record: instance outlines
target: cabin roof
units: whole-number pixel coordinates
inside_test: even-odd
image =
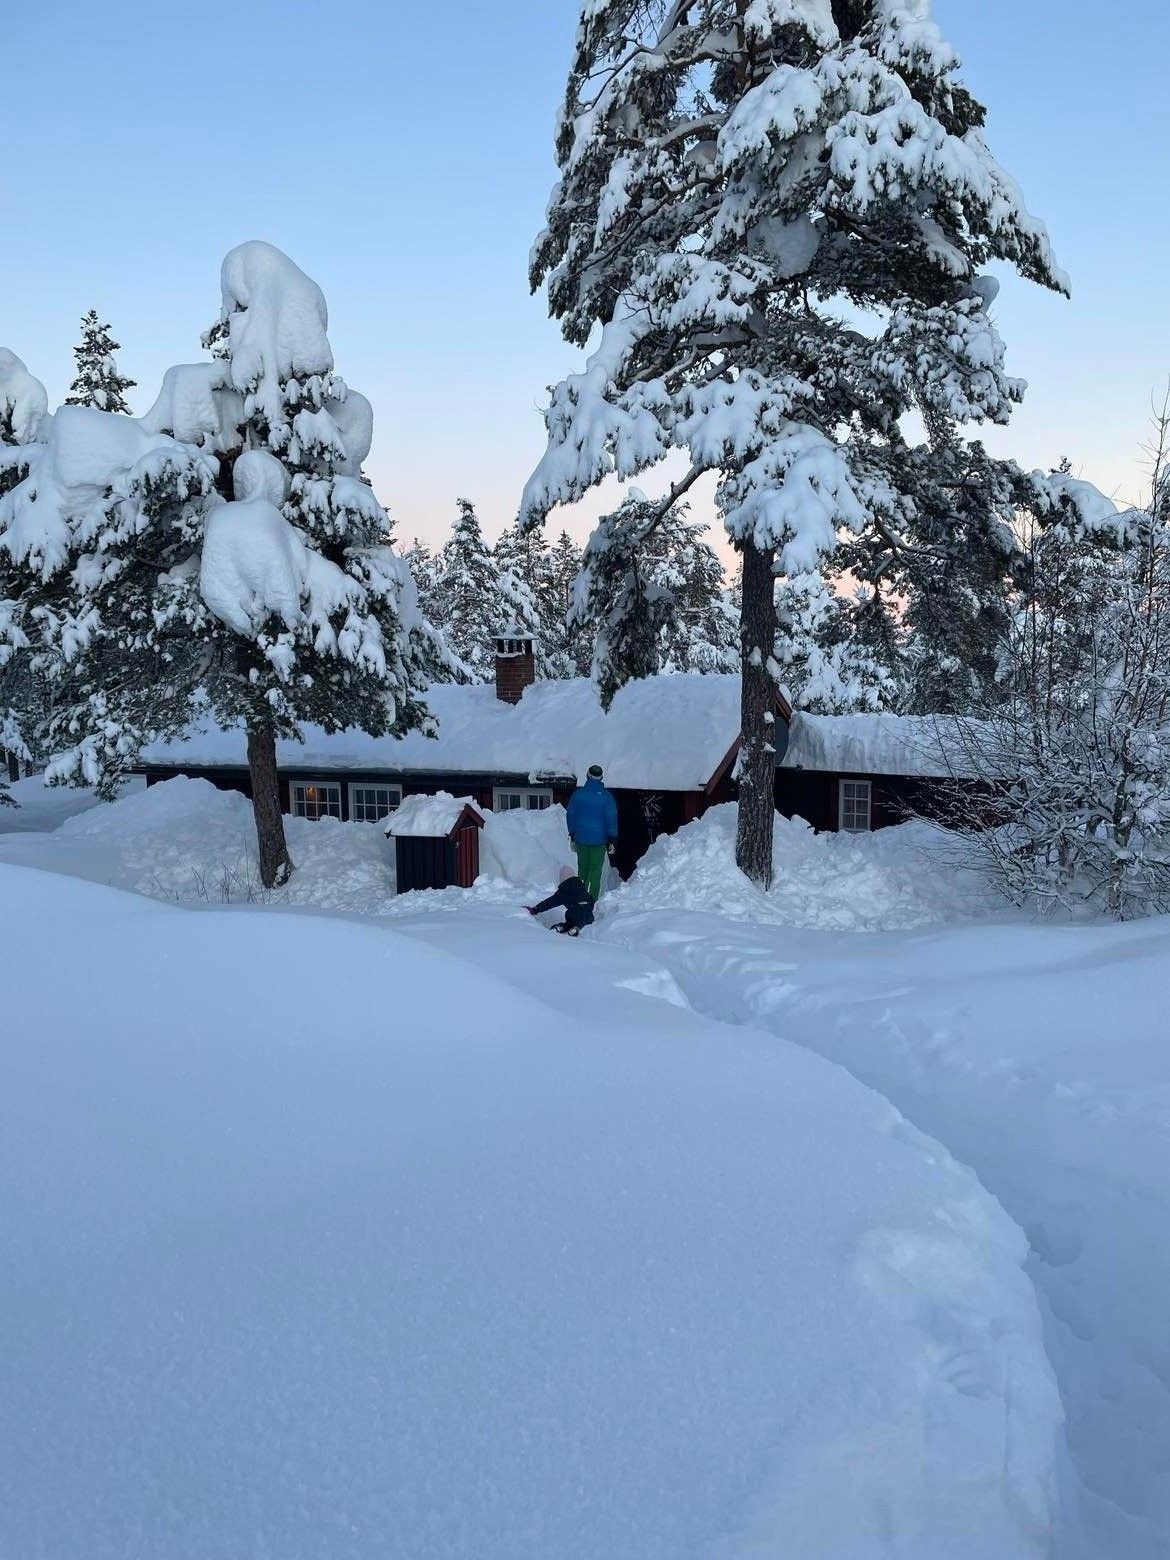
[[[526,777],[531,783],[582,781],[590,764],[602,765],[606,784],[619,789],[684,792],[710,790],[729,769],[737,753],[740,718],[739,675],[666,674],[630,683],[618,692],[607,714],[590,679],[538,680],[515,705],[499,700],[492,685],[435,684],[425,698],[439,729],[435,739],[414,731],[401,738],[373,737],[355,729],[333,734],[306,724],[303,742],[278,741],[278,766],[300,773]],[[943,747],[958,757],[953,772],[963,774],[962,749],[970,739],[970,727],[961,735],[954,721],[891,715],[816,716],[799,712],[791,716],[788,746],[780,767],[819,772],[932,777],[948,773]],[[196,721],[183,738],[149,745],[140,756],[140,767],[150,769],[240,769],[247,766],[244,731]],[[785,719],[792,713],[783,696],[778,704]]]
[[[979,723],[946,717],[869,714],[826,716],[798,712],[791,723],[788,749],[782,762],[782,768],[849,774],[923,777],[972,776],[976,769],[969,756],[970,745],[979,737]]]
[[[371,737],[355,729],[332,735],[306,724],[303,742],[277,742],[277,761],[285,769],[451,775],[473,773],[528,776],[532,780],[582,781],[590,764],[601,763],[607,784],[616,788],[689,791],[703,789],[719,767],[739,731],[740,682],[736,675],[677,674],[635,681],[618,692],[608,714],[602,710],[594,684],[587,679],[537,681],[515,705],[501,701],[491,685],[436,684],[429,689],[425,700],[439,726],[436,739],[415,731],[401,738]],[[140,757],[145,768],[239,768],[246,764],[245,739],[241,728],[222,729],[208,721],[196,723],[181,740],[150,744]]]

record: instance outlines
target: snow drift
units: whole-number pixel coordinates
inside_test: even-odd
[[[9,1261],[3,1296],[0,1553],[60,1560],[151,1554],[174,1560],[235,1560],[243,1552],[289,1560],[364,1560],[393,1553],[435,1560],[664,1560],[774,1552],[868,1560],[1014,1560],[1047,1552],[1059,1416],[1018,1231],[962,1168],[839,1069],[770,1038],[722,1028],[639,993],[655,975],[644,959],[584,943],[569,948],[518,918],[483,932],[492,962],[526,971],[527,991],[452,953],[476,928],[451,922],[449,948],[381,926],[260,911],[188,912],[47,874],[0,868],[0,934],[6,954],[5,1088],[0,1096],[0,1236]]]
[[[936,826],[917,821],[865,834],[817,833],[803,819],[776,817],[774,829],[775,883],[766,895],[735,867],[736,808],[728,805],[713,808],[698,821],[656,842],[643,858],[630,882],[602,903],[602,913],[658,909],[705,911],[739,920],[852,931],[907,928],[967,920],[1003,911],[1002,899],[969,863],[960,843]]]

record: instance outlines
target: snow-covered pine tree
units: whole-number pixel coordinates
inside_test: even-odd
[[[428,617],[432,617],[432,595],[438,574],[438,561],[432,549],[417,537],[403,555],[404,560],[409,568],[417,590],[420,605]]]
[[[1003,373],[1003,348],[987,311],[994,290],[979,271],[990,260],[1006,261],[1040,284],[1065,291],[1046,238],[982,139],[984,111],[955,76],[959,61],[932,21],[927,0],[589,0],[583,10],[556,143],[560,175],[533,258],[531,284],[547,283],[550,308],[568,340],[581,346],[600,328],[599,342],[585,369],[557,385],[545,417],[550,443],[521,503],[524,523],[537,526],[554,505],[575,500],[613,471],[628,480],[674,451],[684,451],[690,466],[662,502],[666,509],[708,469],[721,474],[718,500],[727,531],[742,552],[742,746],[737,860],[756,882],[770,883],[773,800],[774,576],[834,570],[840,535],[879,531],[901,548],[907,505],[895,485],[903,416],[913,409],[954,422],[1006,420],[1023,387]]]
[[[902,525],[892,544],[877,528],[847,542],[840,554],[842,563],[866,586],[865,600],[851,613],[853,633],[884,666],[900,689],[898,706],[914,714],[962,713],[985,705],[995,694],[998,657],[1010,620],[1013,599],[1023,562],[1017,538],[1018,517],[1045,501],[1034,480],[1011,461],[992,459],[979,442],[964,443],[952,433],[933,444],[885,451],[887,476],[905,499]]]
[[[536,593],[543,629],[550,675],[564,679],[588,675],[592,659],[593,644],[591,635],[578,617],[572,612],[577,578],[582,566],[583,554],[566,530],[562,530],[554,543],[540,552]]]
[[[94,418],[88,448],[133,435],[142,445],[112,464],[103,498],[73,525],[72,599],[58,620],[57,645],[70,704],[55,720],[69,747],[53,765],[56,778],[85,780],[108,792],[146,740],[180,732],[197,712],[245,728],[263,882],[274,887],[291,873],[277,784],[276,743],[310,720],[333,732],[354,726],[375,735],[404,731],[426,719],[420,696],[433,643],[420,619],[410,571],[388,546],[387,516],[360,472],[373,430],[370,406],[335,374],[323,294],[286,256],[268,244],[252,241],[228,253],[222,269],[222,310],[208,337],[216,361],[169,371],[158,404],[141,423],[80,408],[65,408],[54,420]]]
[[[431,599],[435,620],[441,624],[452,649],[477,683],[490,681],[494,675],[494,640],[505,625],[500,620],[512,610],[502,605],[499,575],[492,555],[485,542],[473,502],[461,497],[450,537],[441,551]]]
[[[851,605],[833,590],[819,569],[780,579],[775,590],[778,630],[775,659],[781,679],[801,709],[818,714],[844,714],[893,708],[898,690],[887,668],[851,627]],[[863,610],[863,604],[855,603],[852,610]]]
[[[606,709],[625,682],[665,671],[731,671],[738,663],[738,621],[724,594],[725,581],[718,557],[703,539],[703,525],[688,518],[685,505],[674,505],[663,514],[658,503],[632,488],[618,510],[602,519],[586,545],[574,592],[569,622],[594,638],[591,671]]]
[[[47,409],[47,391],[11,350],[0,347],[0,800],[4,800],[4,779],[32,756],[31,742],[35,742],[45,712],[43,683],[32,667],[32,638],[36,631],[30,615],[38,582],[35,558],[31,567],[22,538],[10,533],[4,497],[25,480],[36,458],[35,442],[42,435]]]
[[[659,670],[664,632],[673,625],[678,603],[672,591],[658,582],[647,554],[650,540],[660,523],[656,505],[639,490],[632,488],[617,511],[601,519],[585,548],[581,570],[575,583],[569,622],[593,633],[594,649],[591,671],[604,708],[608,710],[617,691],[629,681],[652,676]]]
[[[706,539],[706,526],[689,518],[685,504],[668,512],[653,550],[661,556],[661,582],[672,590],[678,606],[672,624],[667,626],[663,640],[661,670],[669,672],[731,673],[739,665],[739,613],[730,601],[725,571],[717,553]]]
[[[119,372],[114,354],[120,350],[120,344],[113,340],[108,324],[101,322],[96,311],[91,308],[81,320],[81,342],[74,349],[76,372],[64,404],[86,406],[109,412],[130,415],[130,407],[126,400],[126,392],[134,388],[136,383]]]

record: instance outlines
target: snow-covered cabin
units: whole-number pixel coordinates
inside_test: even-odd
[[[409,796],[447,792],[472,799],[482,809],[540,809],[566,801],[592,764],[600,764],[618,803],[621,832],[619,865],[628,872],[651,842],[735,795],[734,766],[739,747],[740,683],[737,675],[664,675],[631,683],[620,691],[606,714],[590,680],[541,681],[534,678],[531,643],[509,637],[498,642],[496,686],[439,684],[428,690],[427,703],[438,724],[438,736],[372,737],[354,730],[332,735],[306,725],[301,742],[279,741],[277,754],[285,811],[297,816],[377,823]],[[899,821],[910,810],[929,806],[930,781],[946,767],[933,758],[938,746],[932,722],[891,716],[818,717],[795,713],[782,697],[778,700],[776,801],[783,814],[800,814],[818,829],[862,831]],[[149,784],[180,774],[204,777],[224,788],[249,791],[244,732],[207,723],[194,727],[179,741],[153,744],[142,754],[141,767]]]

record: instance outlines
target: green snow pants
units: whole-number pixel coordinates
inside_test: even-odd
[[[588,892],[595,902],[599,899],[604,871],[607,859],[607,847],[603,845],[583,844],[575,843],[574,847],[578,866],[578,874]]]

